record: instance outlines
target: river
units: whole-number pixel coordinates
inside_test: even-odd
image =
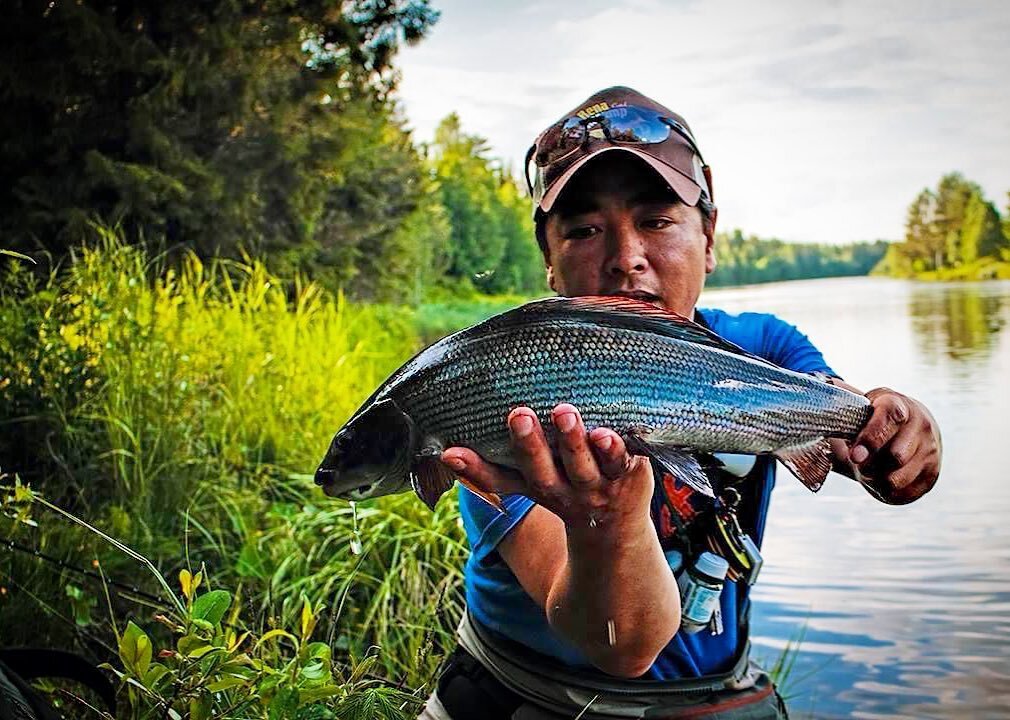
[[[878,503],[851,480],[832,474],[822,491],[814,496],[782,469],[774,495],[763,549],[766,563],[754,592],[753,639],[755,656],[772,662],[790,642],[800,646],[784,688],[794,718],[1010,718],[1010,355],[1010,282],[939,284],[869,278],[846,278],[783,283],[706,291],[699,304],[737,312],[747,310],[772,312],[801,328],[822,351],[829,364],[850,383],[864,390],[886,385],[923,401],[935,415],[943,433],[944,459],[940,481],[934,491],[910,506],[892,507]]]

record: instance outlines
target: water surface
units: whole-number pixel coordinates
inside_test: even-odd
[[[735,311],[770,311],[800,327],[822,351],[829,364],[850,383],[864,390],[886,385],[923,401],[938,419],[944,438],[944,466],[935,491],[910,506],[892,507],[878,503],[851,480],[832,474],[822,491],[814,496],[782,469],[773,500],[764,547],[766,565],[756,588],[752,633],[756,656],[772,660],[804,629],[795,666],[785,687],[794,717],[912,718],[1010,718],[1010,382],[1010,282],[935,284],[868,278],[792,282],[705,292],[700,304]]]

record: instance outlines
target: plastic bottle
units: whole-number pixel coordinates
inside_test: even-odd
[[[709,625],[714,611],[718,608],[724,581],[729,566],[725,559],[709,552],[703,552],[698,557],[693,566],[689,566],[677,579],[681,594],[681,614],[682,618],[681,629],[690,634],[695,633]]]
[[[683,556],[681,552],[675,549],[671,549],[664,552],[665,557],[675,576],[679,574],[683,567]]]

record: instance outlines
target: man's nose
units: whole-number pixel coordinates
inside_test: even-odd
[[[614,277],[642,274],[647,269],[648,263],[645,246],[637,231],[633,228],[622,227],[612,233],[608,244],[607,273]]]

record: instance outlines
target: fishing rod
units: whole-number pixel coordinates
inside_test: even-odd
[[[166,600],[161,596],[157,596],[146,592],[134,585],[130,585],[110,579],[101,574],[66,562],[58,558],[49,555],[39,550],[8,539],[1,542],[9,549],[18,551],[35,557],[50,563],[68,571],[84,576],[95,579],[135,596],[153,603],[164,604]]]

